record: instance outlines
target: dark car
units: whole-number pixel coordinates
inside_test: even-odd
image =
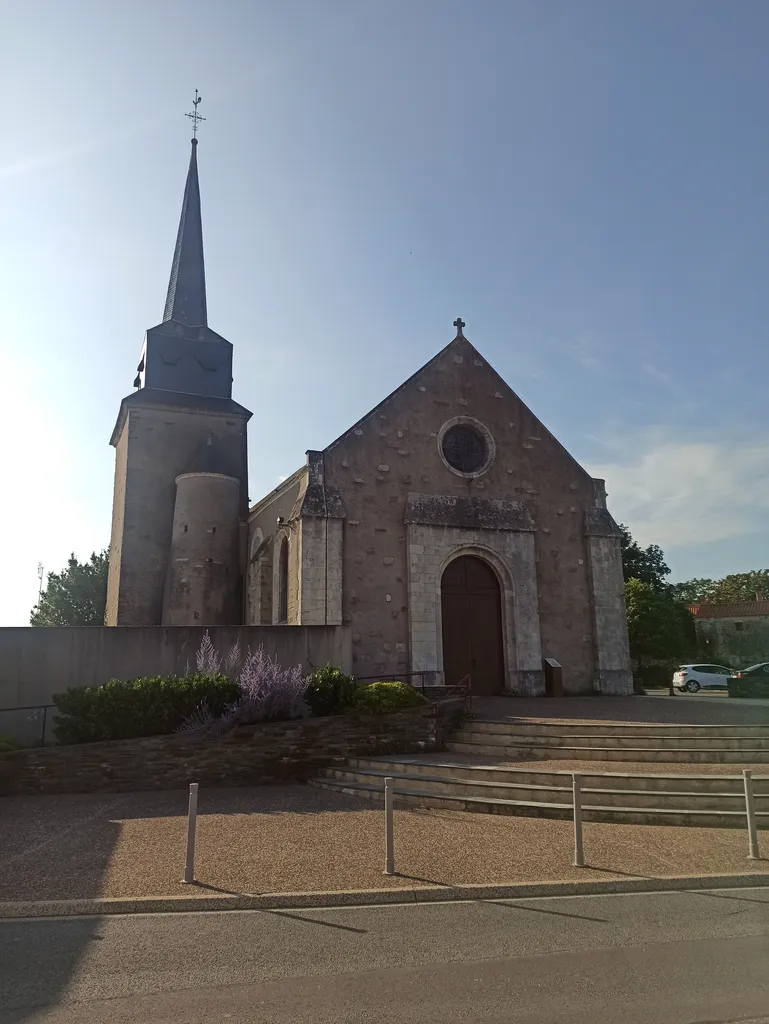
[[[733,673],[733,678],[740,679],[750,677],[765,677],[769,682],[769,662],[764,662],[749,667],[740,671]]]
[[[728,690],[730,696],[738,697],[769,698],[769,662],[764,662],[749,667],[733,674],[728,680]]]

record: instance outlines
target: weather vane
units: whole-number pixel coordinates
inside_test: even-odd
[[[194,111],[185,115],[193,121],[193,140],[196,140],[196,138],[198,127],[198,122],[206,120],[203,116],[198,113],[198,106],[203,98],[199,96],[197,88],[195,91],[195,98],[193,102]]]

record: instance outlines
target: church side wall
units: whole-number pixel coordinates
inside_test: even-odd
[[[363,676],[407,671],[411,664],[408,624],[408,567],[404,513],[408,492],[526,501],[536,522],[535,545],[542,657],[556,658],[563,665],[565,689],[570,692],[590,692],[596,672],[587,544],[583,534],[583,511],[596,503],[593,481],[473,349],[464,340],[446,350],[395,395],[325,451],[326,481],[340,490],[348,514],[344,527],[344,621],[352,624],[354,671]],[[470,480],[451,471],[439,455],[438,438],[442,426],[453,417],[474,417],[490,431],[496,447],[494,460],[486,474]]]
[[[291,528],[290,520],[304,479],[300,475],[291,482],[287,481],[285,487],[276,489],[275,493],[259,503],[255,511],[251,512],[248,523],[248,593],[255,594],[258,587],[263,594],[267,590],[265,576],[269,573],[269,601],[250,601],[248,612],[253,624],[257,609],[272,622],[276,620],[278,612],[277,581],[277,561],[279,554],[278,535],[288,535],[289,542],[289,623],[298,621],[291,618],[291,613],[297,614],[298,596],[297,557],[298,531]],[[277,523],[279,518],[283,520],[282,524]]]

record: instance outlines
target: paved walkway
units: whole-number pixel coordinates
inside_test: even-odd
[[[592,823],[585,824],[586,870],[572,868],[572,827],[570,822],[430,810],[395,811],[396,866],[402,875],[390,879],[383,875],[383,813],[370,803],[304,786],[201,790],[197,866],[199,890],[181,884],[186,832],[186,796],[185,792],[5,798],[0,803],[0,900],[64,899],[100,896],[208,895],[212,891],[258,893],[443,885],[739,873],[751,871],[769,872],[769,859],[758,863],[747,861],[747,835],[741,830],[633,826]],[[765,856],[769,857],[769,836],[759,836]]]
[[[473,708],[478,716],[523,722],[539,722],[551,724],[623,723],[685,725],[731,724],[750,725],[769,725],[769,702],[740,700],[724,697],[717,693],[706,695],[677,695],[671,698],[666,692],[652,695],[627,697],[600,697],[596,696],[555,698],[473,697]]]

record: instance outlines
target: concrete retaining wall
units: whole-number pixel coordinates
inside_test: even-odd
[[[111,678],[129,679],[139,677],[183,672],[188,663],[192,666],[206,627],[176,627],[0,628],[0,734],[12,734],[11,714],[2,715],[2,709],[22,706],[50,704],[53,695],[71,686],[99,685]],[[352,663],[350,628],[342,626],[223,626],[207,628],[215,646],[223,655],[239,639],[243,652],[260,646],[286,666],[300,664],[306,670],[329,663],[349,671]]]

